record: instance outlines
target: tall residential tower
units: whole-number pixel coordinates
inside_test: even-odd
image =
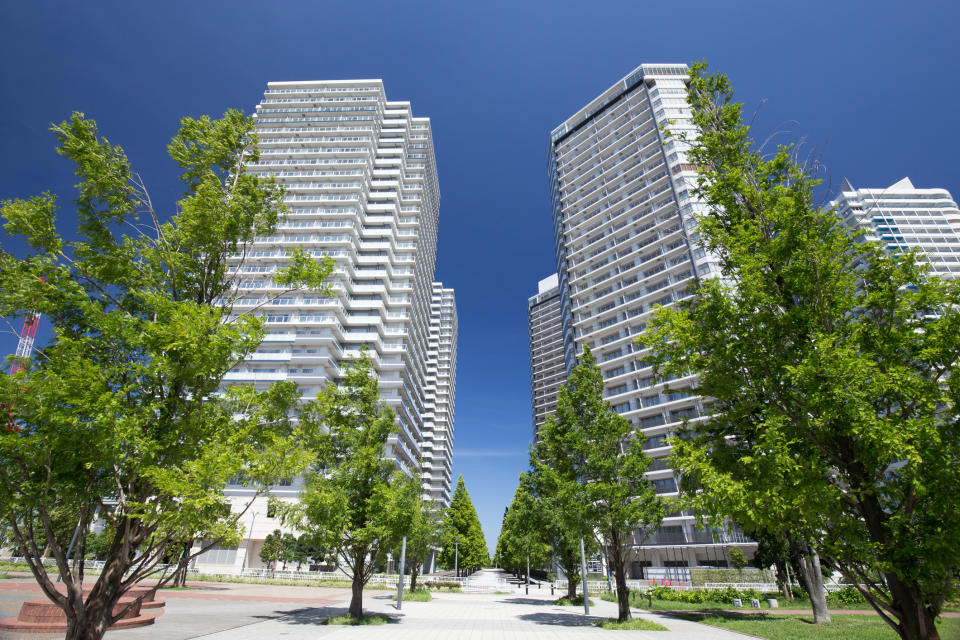
[[[672,380],[670,394],[656,382],[634,340],[643,331],[654,309],[684,298],[695,279],[716,273],[716,267],[698,243],[693,214],[704,206],[691,194],[697,178],[696,169],[686,157],[684,145],[673,136],[681,133],[696,134],[687,100],[688,67],[683,64],[650,64],[636,68],[552,131],[548,161],[566,365],[569,371],[585,344],[591,347],[604,377],[606,399],[635,429],[653,463],[648,474],[660,495],[676,495],[676,479],[666,460],[670,450],[665,441],[687,420],[696,421],[708,411],[702,399],[685,390],[695,382],[695,376]],[[727,565],[726,551],[735,544],[749,553],[756,547],[733,525],[722,531],[697,531],[691,512],[670,513],[659,530],[645,539],[636,539],[630,574],[634,577],[688,577],[687,566]]]
[[[235,310],[255,312],[265,320],[266,340],[244,364],[228,374],[226,383],[266,385],[275,380],[294,379],[307,399],[340,377],[342,363],[368,345],[379,376],[381,398],[395,410],[398,423],[385,452],[400,468],[413,473],[422,463],[424,495],[445,504],[449,501],[456,357],[456,315],[453,292],[434,282],[440,197],[430,120],[414,116],[409,102],[388,101],[381,80],[270,82],[255,114],[260,146],[260,159],[247,165],[249,172],[274,177],[286,188],[287,217],[272,235],[258,238],[234,259],[232,270],[243,296]],[[333,297],[326,298],[310,293],[281,294],[271,275],[286,264],[289,248],[300,247],[318,258],[330,255],[336,262]],[[248,542],[220,563],[259,567],[258,548],[266,534],[279,526],[264,501],[257,500],[247,516]],[[300,489],[297,479],[270,492],[276,497],[296,498]],[[227,492],[241,500],[250,491],[239,485],[229,487]]]
[[[533,415],[533,428],[534,442],[538,437],[538,433],[547,416],[555,412],[558,388],[566,378],[566,370],[564,364],[563,338],[559,283],[557,273],[538,282],[538,294],[528,299],[528,317]]]

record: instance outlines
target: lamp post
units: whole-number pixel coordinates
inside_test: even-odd
[[[402,545],[399,570],[399,575],[397,591],[397,610],[402,609],[405,564],[405,556],[407,539],[405,535],[402,540]]]
[[[527,536],[526,543],[526,582],[525,593],[529,595],[530,575],[530,566],[529,543],[529,536]]]
[[[250,550],[251,539],[257,513],[256,510],[252,512],[252,518],[250,528],[248,532],[247,544],[241,567],[241,576],[245,569],[247,558],[249,556]]]
[[[584,615],[588,616],[590,615],[589,602],[589,596],[587,574],[587,566],[585,556],[585,549],[583,537],[581,534],[580,540],[581,566],[583,589]]]

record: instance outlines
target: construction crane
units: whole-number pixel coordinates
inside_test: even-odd
[[[32,354],[38,326],[41,314],[38,312],[30,312],[26,317],[20,333],[17,347],[14,358],[9,373],[12,375],[24,369],[24,365],[26,361]]]
[[[41,316],[40,312],[30,310],[25,317],[23,326],[20,332],[17,348],[10,368],[9,375],[13,375],[23,370],[26,362],[32,355],[39,322]],[[8,423],[6,428],[10,431],[18,432],[22,430],[16,425],[12,405],[4,406],[7,411]],[[45,282],[46,278],[40,277],[41,282]]]

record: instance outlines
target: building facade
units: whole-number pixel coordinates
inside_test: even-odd
[[[669,393],[655,379],[635,341],[657,306],[669,305],[689,295],[689,288],[698,278],[716,275],[717,267],[699,245],[693,216],[704,207],[692,194],[697,178],[696,168],[686,158],[684,144],[675,137],[680,134],[696,135],[687,98],[688,67],[683,64],[654,64],[636,68],[552,131],[548,159],[565,362],[568,372],[584,345],[590,345],[604,378],[606,401],[633,426],[652,462],[648,475],[660,495],[677,495],[676,478],[666,459],[670,450],[665,441],[687,421],[696,422],[709,411],[702,398],[683,390],[695,384],[695,376],[671,380]],[[740,546],[750,558],[755,547],[734,524],[723,530],[697,530],[692,512],[671,512],[656,533],[634,539],[631,577],[686,579],[689,566],[727,566],[729,547]]]
[[[454,290],[443,287],[441,283],[433,282],[430,324],[431,322],[428,350],[426,407],[423,432],[423,477],[425,497],[440,505],[448,506],[452,493],[452,453],[454,425],[458,322]]]
[[[248,172],[273,177],[285,187],[288,214],[271,236],[258,237],[234,259],[230,270],[242,294],[234,310],[262,316],[267,337],[246,362],[229,373],[224,383],[266,386],[277,380],[295,380],[307,400],[340,376],[342,363],[368,346],[379,377],[381,398],[394,409],[398,421],[384,453],[410,474],[423,466],[423,494],[445,505],[449,501],[456,357],[456,310],[453,290],[434,282],[440,198],[430,119],[414,116],[409,102],[388,101],[381,80],[270,82],[255,113],[260,159],[246,164]],[[331,298],[304,291],[285,295],[271,275],[287,263],[288,249],[298,247],[318,258],[329,255],[336,261]],[[220,569],[262,566],[257,555],[265,535],[281,526],[260,497],[245,516],[246,539],[237,550],[219,550],[198,559],[199,566],[213,559]],[[299,478],[271,489],[272,496],[294,500],[301,489]],[[238,504],[250,500],[250,489],[234,484],[227,491]]]
[[[864,231],[863,240],[881,243],[891,252],[902,252],[917,248],[920,252],[920,260],[927,263],[931,274],[945,278],[960,278],[960,210],[948,191],[941,189],[917,189],[906,177],[885,189],[856,189],[845,179],[837,197],[831,204],[837,215],[850,226]]]
[[[555,412],[558,388],[566,378],[563,343],[563,332],[559,283],[558,274],[554,274],[538,282],[538,293],[528,299],[528,307],[527,311],[530,349],[531,389],[533,415],[533,431],[534,441],[538,440],[538,433],[547,416]]]

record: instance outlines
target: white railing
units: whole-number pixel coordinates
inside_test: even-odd
[[[779,586],[775,583],[765,582],[748,582],[728,583],[708,582],[703,585],[702,589],[723,589],[732,587],[740,591],[752,590],[760,592],[775,592],[779,590]]]

